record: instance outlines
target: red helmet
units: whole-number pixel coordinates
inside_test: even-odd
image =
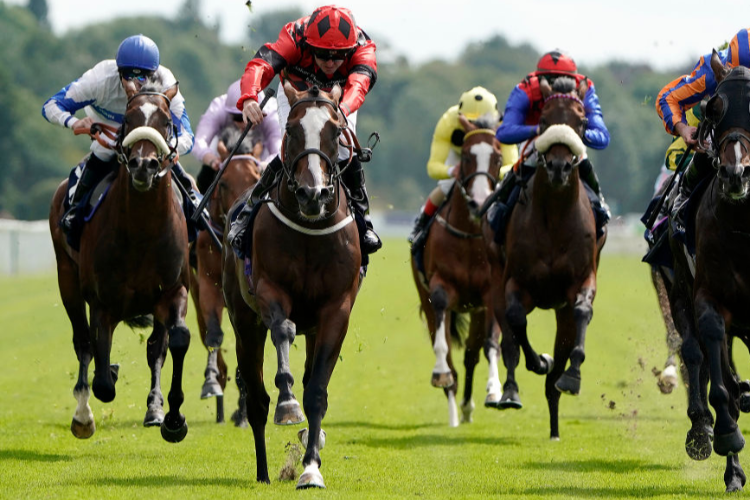
[[[346,8],[331,5],[317,8],[309,18],[304,33],[307,43],[312,47],[331,50],[352,49],[357,45],[357,29],[352,13]]]
[[[575,61],[569,56],[558,50],[553,50],[543,55],[539,60],[537,66],[537,73],[568,74],[573,74],[577,73],[577,67]]]

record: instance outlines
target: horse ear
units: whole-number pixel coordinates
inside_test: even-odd
[[[219,155],[219,157],[223,160],[227,157],[229,152],[227,147],[226,146],[223,141],[219,141],[217,145],[217,151]]]
[[[136,84],[135,80],[130,80],[128,81],[124,81],[123,83],[123,87],[125,91],[127,98],[129,99],[138,92],[138,88]]]
[[[177,93],[179,88],[178,86],[178,82],[175,82],[175,83],[166,89],[165,88],[164,93],[169,100],[173,100]]]
[[[337,105],[339,102],[340,97],[341,99],[342,92],[341,87],[337,84],[335,84],[331,91],[331,98]]]
[[[294,104],[298,99],[299,93],[293,86],[289,81],[286,81],[283,86],[285,94],[290,105],[290,106]]]
[[[583,101],[589,88],[588,82],[586,78],[585,78],[583,79],[582,79],[578,86],[577,91],[579,98]]]
[[[552,90],[551,86],[547,80],[546,78],[539,78],[539,87],[543,98],[545,99],[550,95],[552,94]]]
[[[726,77],[730,70],[724,66],[716,50],[714,49],[711,56],[710,65],[715,77],[718,84]]]
[[[468,132],[477,128],[477,126],[470,122],[463,114],[459,114],[458,117],[459,123],[465,132]]]

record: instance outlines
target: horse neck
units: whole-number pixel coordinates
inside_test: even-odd
[[[454,185],[449,201],[445,204],[445,208],[442,210],[444,218],[452,226],[458,229],[469,231],[477,229],[480,225],[481,220],[475,220],[470,211],[466,200],[462,193],[459,184],[458,180]]]
[[[547,170],[543,167],[537,167],[534,177],[532,191],[532,206],[534,210],[557,217],[570,211],[576,208],[578,203],[581,186],[578,168],[573,169],[566,185],[561,187],[553,187],[548,176]]]
[[[150,233],[163,234],[165,224],[159,224],[155,222],[161,220],[166,223],[173,212],[174,195],[171,183],[177,181],[171,177],[171,172],[163,177],[154,180],[155,185],[146,192],[140,192],[133,187],[128,170],[121,164],[117,177],[111,186],[109,195],[116,202],[109,205],[115,209],[110,215],[112,224],[131,229],[138,234],[146,235]]]

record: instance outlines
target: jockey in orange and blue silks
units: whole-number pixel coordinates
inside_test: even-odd
[[[687,111],[697,105],[706,97],[712,96],[716,91],[717,83],[710,64],[712,52],[701,57],[691,73],[680,77],[667,84],[659,93],[655,104],[657,112],[662,121],[667,132],[683,139],[687,145],[693,147],[697,146],[696,126],[688,121]],[[701,180],[713,172],[710,160],[705,152],[698,150],[694,156],[682,179],[678,196],[673,203],[678,222],[684,226],[683,210],[690,195]],[[744,66],[750,68],[750,28],[745,28],[738,31],[733,37],[726,48],[717,53],[723,65],[730,67]]]

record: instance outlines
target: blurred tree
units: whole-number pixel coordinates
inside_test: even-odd
[[[50,25],[48,19],[48,6],[46,0],[29,0],[27,7],[32,13],[36,18],[40,26],[46,29],[50,29]]]
[[[294,21],[306,15],[300,8],[288,8],[271,12],[258,16],[252,15],[251,18],[248,33],[248,38],[250,50],[254,53],[265,43],[276,41],[281,30],[287,23]]]

